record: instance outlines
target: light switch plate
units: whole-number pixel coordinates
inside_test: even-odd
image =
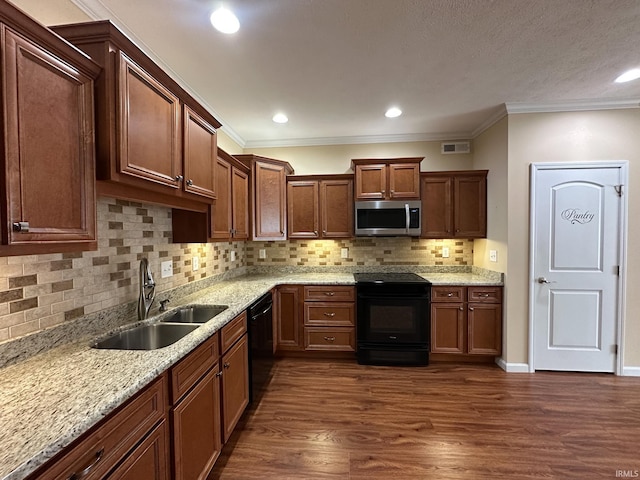
[[[169,261],[165,261],[161,263],[161,278],[165,278],[170,277],[173,275],[173,263],[170,259]]]
[[[259,258],[261,259],[265,259],[266,257],[266,250],[264,249],[259,249]]]
[[[192,259],[192,271],[197,271],[199,268],[199,257],[195,256]]]
[[[449,258],[449,247],[443,247],[442,250],[442,257],[445,258]]]
[[[489,258],[491,262],[497,262],[497,250],[490,250],[489,254]]]
[[[342,259],[346,259],[349,258],[349,249],[347,248],[341,248],[341,257]]]
[[[231,252],[231,261],[235,261],[236,259],[236,253],[233,249]]]

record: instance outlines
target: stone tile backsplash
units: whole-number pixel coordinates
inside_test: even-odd
[[[97,204],[98,251],[7,257],[0,257],[0,342],[13,339],[113,307],[137,301],[139,264],[142,257],[148,258],[157,286],[157,294],[201,280],[232,272],[239,268],[317,267],[349,268],[380,265],[469,266],[473,264],[473,240],[430,240],[407,238],[362,238],[339,240],[295,240],[276,242],[223,242],[199,244],[172,244],[171,209],[164,207],[99,197]],[[173,277],[161,278],[161,264],[165,261],[172,261]],[[192,257],[199,257],[199,269],[193,270]],[[449,248],[449,258],[442,257],[444,246]],[[341,251],[348,248],[348,258],[341,258]],[[262,249],[266,258],[259,258]],[[230,259],[235,251],[235,260]]]

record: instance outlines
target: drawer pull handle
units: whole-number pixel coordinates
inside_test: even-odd
[[[331,318],[335,316],[336,315],[335,312],[325,312],[324,315]]]
[[[104,452],[104,446],[100,450],[95,453],[95,460],[89,465],[80,472],[79,473],[73,472],[68,478],[68,480],[78,480],[84,477],[89,474],[94,467],[99,463],[103,456]]]
[[[325,292],[325,295],[328,296],[333,296],[336,294],[332,291],[330,292]]]
[[[490,296],[488,293],[481,293],[480,292],[479,297],[483,297],[486,298]]]
[[[447,297],[452,297],[453,296],[453,292],[449,292],[447,295]]]
[[[334,336],[328,337],[330,336],[324,336],[325,341],[331,342],[335,341],[335,337]]]

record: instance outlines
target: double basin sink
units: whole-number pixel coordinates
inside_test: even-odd
[[[153,350],[168,346],[176,342],[228,308],[223,305],[197,305],[195,306],[181,307],[170,315],[156,323],[141,325],[115,334],[93,344],[92,348],[103,349],[134,350]]]

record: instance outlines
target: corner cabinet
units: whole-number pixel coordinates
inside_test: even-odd
[[[96,84],[97,168],[98,192],[105,195],[166,205],[172,207],[204,212],[215,196],[216,129],[222,125],[141,50],[107,20],[77,24],[54,26],[53,30],[85,52],[103,68]]]
[[[285,240],[287,236],[287,229],[286,176],[293,174],[293,169],[288,162],[248,154],[234,156],[240,161],[251,169],[250,201],[252,233],[250,240]]]
[[[353,238],[353,175],[328,175],[326,176],[288,176],[287,181],[288,238]]]
[[[355,196],[357,200],[368,200],[420,199],[420,163],[424,157],[412,157],[410,158],[378,159],[353,159],[351,164],[355,177]]]
[[[431,172],[421,174],[422,209],[423,213],[421,238],[485,238],[487,222],[487,170],[475,171]]]
[[[48,30],[6,2],[2,2],[0,6],[2,101],[3,144],[1,212],[2,219],[0,256],[96,249],[96,209],[95,205],[94,82],[100,72],[99,66]]]

